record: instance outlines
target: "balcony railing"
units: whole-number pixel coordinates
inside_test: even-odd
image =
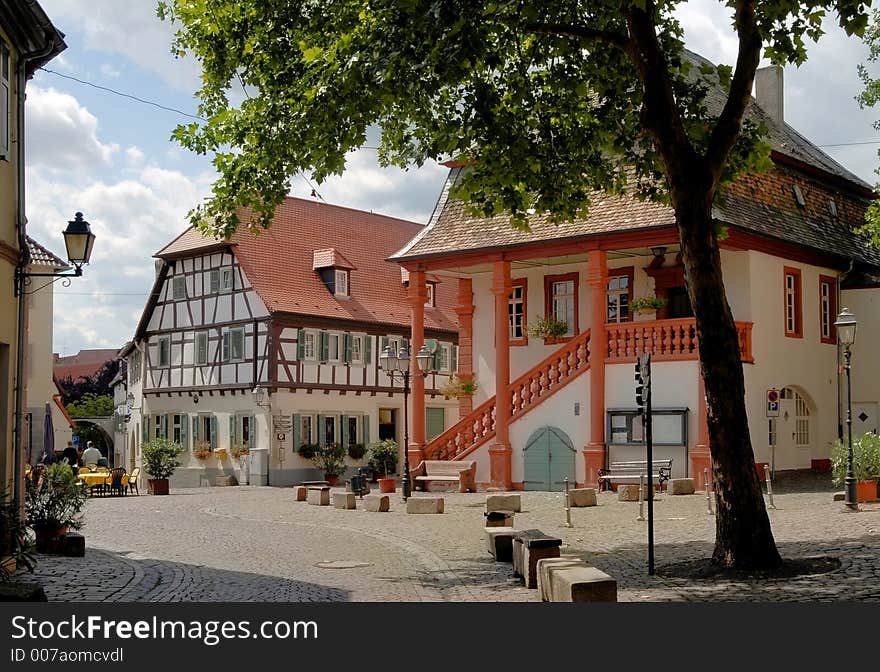
[[[698,340],[694,318],[631,322],[606,325],[607,345],[606,362],[623,362],[634,361],[639,353],[650,352],[654,361],[694,360],[698,358]],[[751,336],[752,322],[736,322],[742,362],[753,363]]]

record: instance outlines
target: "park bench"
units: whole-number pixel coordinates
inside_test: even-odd
[[[638,484],[640,477],[644,477],[647,482],[648,466],[647,461],[622,461],[610,463],[607,469],[600,469],[598,479],[601,486],[607,490],[609,485],[624,483]],[[652,479],[662,487],[664,483],[670,479],[671,475],[672,458],[668,459],[653,459]]]
[[[457,461],[423,460],[415,469],[411,470],[411,474],[415,488],[430,491],[430,483],[458,483],[458,492],[476,492],[475,478],[476,468],[476,461]]]

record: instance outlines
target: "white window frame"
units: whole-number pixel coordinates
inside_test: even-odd
[[[226,363],[235,363],[244,361],[245,345],[245,333],[243,327],[234,327],[223,330],[222,341],[222,360]],[[233,334],[240,334],[241,342],[241,347],[239,355],[235,356],[233,349]]]
[[[785,272],[785,307],[786,333],[791,334],[797,333],[797,279],[794,273]]]
[[[526,306],[525,302],[526,288],[524,284],[518,284],[513,286],[509,296],[508,309],[509,331],[509,339],[512,341],[520,341],[525,339],[526,335],[526,320],[525,316]],[[521,308],[519,313],[516,312],[517,305]]]
[[[432,282],[426,282],[426,300],[424,306],[427,307],[435,307],[435,291],[436,283]]]
[[[365,339],[368,337],[364,334],[359,334],[351,333],[351,360],[350,364],[357,365],[364,365],[364,349]]]
[[[820,311],[821,337],[826,340],[831,338],[832,333],[831,296],[832,287],[830,282],[822,281],[820,284]]]
[[[176,301],[179,300],[184,300],[187,298],[186,285],[186,277],[181,275],[181,276],[172,276],[172,299]]]
[[[207,331],[200,331],[195,332],[194,343],[194,365],[203,366],[208,364],[209,357],[208,356],[209,343],[210,343],[209,335]],[[204,340],[204,358],[200,357],[201,348],[199,344],[200,340]]]
[[[303,361],[316,361],[318,357],[319,339],[319,332],[307,329],[302,331],[304,340],[303,347]]]
[[[609,275],[606,293],[606,323],[622,323],[629,322],[631,318],[629,303],[630,289],[629,285],[630,279],[629,274],[615,275],[609,270]],[[625,309],[626,315],[622,315]]]
[[[575,280],[561,280],[551,282],[551,315],[558,321],[566,322],[567,330],[563,337],[569,337],[574,335],[576,284]],[[557,293],[557,287],[571,285],[571,293]]]
[[[452,344],[441,344],[439,350],[440,355],[438,363],[438,370],[441,372],[447,373],[451,371],[452,353]]]
[[[219,293],[229,293],[233,291],[234,287],[234,269],[231,267],[223,267],[220,269],[220,280]]]
[[[337,296],[342,296],[346,297],[350,295],[349,278],[349,271],[342,269],[334,269],[334,294]],[[343,282],[339,282],[341,278]]]
[[[11,104],[11,88],[10,84],[11,60],[11,47],[0,37],[0,116],[0,151],[0,158],[8,160],[10,151]]]
[[[157,367],[164,368],[170,366],[171,360],[171,337],[166,335],[167,336],[159,336],[157,340]],[[163,343],[167,344],[165,349],[166,356],[163,362]]]
[[[325,445],[333,443],[339,443],[338,439],[340,435],[340,429],[338,421],[338,415],[334,413],[332,414],[322,415],[325,423],[324,439]],[[333,428],[333,435],[332,440],[328,439],[327,424],[327,420],[330,420]]]
[[[220,285],[221,281],[220,276],[220,268],[214,268],[209,271],[209,280],[208,289],[210,294],[215,294],[220,292]]]
[[[189,415],[175,413],[170,415],[171,419],[170,427],[168,428],[171,440],[179,444],[183,444],[183,438],[185,435],[184,423],[189,424]]]
[[[341,363],[343,358],[344,340],[344,335],[339,332],[327,332],[328,343],[327,354],[327,363]],[[334,354],[333,345],[335,341],[335,357]]]

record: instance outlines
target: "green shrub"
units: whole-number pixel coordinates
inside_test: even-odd
[[[312,460],[316,467],[324,473],[325,477],[329,477],[340,476],[345,470],[345,463],[346,449],[338,443],[331,443],[326,445],[322,448],[318,448]]]
[[[393,440],[387,439],[369,445],[369,456],[370,464],[375,468],[378,473],[382,474],[386,477],[390,474],[394,474],[397,468],[399,452],[397,443]]]
[[[26,480],[26,524],[35,530],[50,530],[66,526],[71,529],[79,529],[82,525],[82,512],[87,496],[85,488],[78,482],[78,478],[66,463],[54,463],[48,467],[45,473],[39,478]]]
[[[868,433],[861,437],[853,437],[853,469],[856,479],[863,480],[880,478],[880,437],[872,433]],[[832,451],[832,475],[834,483],[839,486],[844,483],[847,472],[847,463],[848,451],[847,442],[838,440]]]
[[[181,445],[168,439],[156,438],[143,445],[142,452],[143,465],[146,473],[156,479],[167,479],[171,477],[176,469],[181,465],[180,456],[183,450]]]

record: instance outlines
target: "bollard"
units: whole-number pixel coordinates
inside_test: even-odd
[[[645,488],[645,476],[640,474],[639,479],[639,514],[637,520],[641,521],[645,521],[644,512]]]
[[[769,508],[776,509],[774,502],[772,488],[771,475],[771,471],[769,465],[765,465],[765,474],[767,490],[768,498],[769,503],[768,504]]]
[[[566,521],[564,527],[570,528],[573,527],[571,520],[571,508],[570,504],[569,481],[567,475],[564,479],[565,493],[564,497],[566,516]]]
[[[704,469],[704,477],[706,492],[707,514],[710,515],[714,515],[712,507],[710,482],[708,469]]]

